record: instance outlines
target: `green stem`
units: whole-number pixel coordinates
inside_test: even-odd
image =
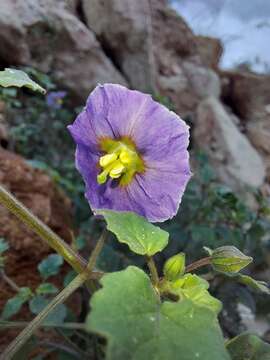
[[[0,273],[0,277],[12,288],[15,292],[19,292],[20,291],[20,287],[9,277],[7,275],[4,270],[1,270]]]
[[[0,184],[0,202],[8,209],[19,219],[24,223],[37,234],[51,247],[59,254],[79,273],[83,272],[87,265],[86,261],[78,254],[65,242],[56,234],[33,214],[19,201],[11,194]]]
[[[184,272],[189,272],[194,271],[194,270],[199,268],[210,264],[211,257],[207,257],[203,258],[191,264],[186,267],[186,271]]]
[[[105,228],[102,233],[99,239],[98,240],[96,245],[91,254],[87,267],[89,273],[91,273],[93,270],[96,263],[98,257],[101,251],[108,236],[108,232]]]
[[[56,307],[58,305],[62,303],[78,288],[86,281],[89,276],[88,270],[76,276],[77,277],[65,288],[44,308],[14,340],[5,350],[0,357],[0,360],[10,360],[30,338],[32,335],[39,327],[46,318]]]
[[[147,264],[150,271],[151,276],[154,287],[155,285],[156,287],[159,281],[159,277],[154,260],[152,257],[147,257]]]
[[[96,244],[96,245],[91,254],[89,260],[87,267],[88,272],[91,274],[93,274],[93,270],[95,266],[97,259],[101,251],[108,236],[108,232],[105,228],[102,233]],[[97,284],[92,280],[94,279],[90,279],[86,284],[88,289],[90,293],[94,293],[97,289]]]
[[[42,327],[49,328],[59,328],[63,329],[80,330],[85,330],[85,324],[83,323],[79,323],[67,322],[65,323],[57,324],[50,323],[46,324],[41,324]],[[24,328],[28,326],[29,324],[29,322],[22,321],[18,322],[0,320],[0,329],[11,328]]]

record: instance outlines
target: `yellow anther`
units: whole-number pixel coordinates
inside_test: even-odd
[[[127,138],[123,137],[122,139],[116,140],[106,138],[101,140],[100,146],[100,150],[105,154],[99,158],[99,164],[101,172],[97,176],[97,182],[100,184],[104,184],[109,178],[114,179],[119,179],[119,185],[122,186],[128,185],[132,180],[134,176],[137,172],[139,173],[144,171],[144,165],[143,161],[138,154],[134,144]]]
[[[114,153],[110,154],[107,154],[103,156],[99,159],[99,163],[101,167],[106,167],[110,164],[114,162],[117,158],[117,155]]]
[[[125,166],[119,161],[115,161],[112,168],[109,173],[109,176],[112,178],[119,178],[122,174],[125,169]]]
[[[108,171],[104,170],[103,172],[98,175],[97,176],[97,181],[99,185],[100,183],[100,185],[105,183],[107,179],[108,173]]]
[[[130,154],[130,151],[124,150],[122,150],[119,156],[120,159],[123,164],[126,165],[130,164],[132,162],[132,158]]]

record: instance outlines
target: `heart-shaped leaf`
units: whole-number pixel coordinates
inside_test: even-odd
[[[138,254],[151,256],[158,252],[162,251],[167,246],[169,234],[165,231],[150,223],[143,217],[131,212],[117,212],[109,210],[102,210],[97,212],[98,214],[103,215],[107,223],[108,229],[116,235],[119,241],[119,242],[126,243],[132,251]]]
[[[184,300],[180,302],[161,302],[159,297],[152,285],[149,278],[143,271],[136,267],[130,266],[126,270],[105,275],[101,281],[103,287],[93,295],[91,302],[91,312],[87,319],[87,329],[102,335],[107,338],[107,355],[106,359],[113,360],[125,359],[140,360],[173,360],[177,359],[186,360],[193,360],[197,359],[206,360],[229,360],[230,358],[225,348],[222,335],[215,314],[206,308],[194,305],[190,300]]]

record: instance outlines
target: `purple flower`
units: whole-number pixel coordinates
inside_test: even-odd
[[[145,217],[151,222],[161,222],[173,217],[177,211],[184,191],[191,174],[189,166],[189,155],[187,149],[189,142],[189,128],[177,115],[155,101],[148,95],[136,91],[132,91],[122,86],[113,84],[98,85],[90,95],[85,108],[78,116],[74,123],[68,127],[77,146],[76,151],[76,167],[83,176],[86,186],[86,196],[93,211],[100,209],[108,209],[120,211],[133,211]]]
[[[53,109],[60,109],[62,105],[63,101],[63,99],[66,95],[66,92],[64,91],[51,91],[53,92],[49,92],[46,97],[46,101],[47,105]]]

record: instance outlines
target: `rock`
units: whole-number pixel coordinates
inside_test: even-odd
[[[153,37],[153,45],[156,64],[156,81],[158,89],[161,94],[170,98],[175,106],[175,110],[182,116],[192,113],[200,101],[204,98],[210,96],[220,97],[220,82],[216,73],[205,66],[199,51],[196,37],[183,19],[173,10],[164,4],[164,1],[153,2],[152,9]]]
[[[265,167],[260,156],[247,139],[238,129],[234,122],[221,103],[216,99],[212,97],[202,101],[197,110],[194,131],[194,139],[196,146],[203,150],[208,154],[210,161],[216,170],[220,178],[227,184],[236,190],[240,190],[246,185],[257,188],[263,184],[265,176]]]
[[[55,185],[48,175],[38,169],[33,168],[25,162],[23,158],[10,152],[0,148],[0,183],[21,201],[36,215],[53,230],[66,240],[71,241],[71,231],[67,224],[71,224],[71,202]],[[48,252],[51,249],[31,231],[28,229],[7,210],[0,204],[0,236],[6,239],[12,248],[27,256],[39,256]]]
[[[196,36],[196,41],[198,50],[204,66],[215,69],[215,70],[218,69],[219,62],[223,52],[222,42],[218,39],[205,36]]]
[[[265,114],[265,117],[264,117],[255,121],[251,121],[247,123],[247,133],[250,140],[257,149],[259,149],[266,154],[270,156],[270,114]]]
[[[241,70],[221,72],[222,84],[222,98],[241,119],[239,127],[244,130],[248,138],[253,145],[260,153],[264,161],[266,168],[266,181],[270,182],[270,75],[262,75],[249,72],[239,69]]]
[[[228,71],[224,72],[220,72],[223,86],[222,87],[222,97],[226,103],[230,106],[238,116],[244,120],[255,120],[270,102],[270,75],[261,75],[245,71]]]
[[[153,35],[153,47],[160,73],[164,75],[170,67],[171,62],[174,62],[175,57],[184,58],[193,57],[197,63],[201,63],[199,58],[195,36],[192,31],[182,17],[179,15],[162,1],[151,1]]]
[[[221,93],[221,87],[219,78],[215,72],[210,69],[200,66],[190,62],[184,62],[182,66],[185,72],[186,76],[189,81],[189,84],[191,88],[192,93],[194,93],[200,100],[206,97],[212,96],[218,98]]]
[[[95,87],[97,83],[112,82],[126,84],[125,80],[109,59],[104,53],[93,32],[89,29],[73,14],[67,10],[65,4],[51,0],[17,0],[4,2],[1,6],[0,19],[0,58],[10,65],[26,65],[35,67],[44,72],[50,72],[61,85],[75,94],[80,102],[84,101],[91,89]]]
[[[267,182],[270,183],[270,113],[265,106],[265,112],[260,112],[260,118],[257,114],[257,119],[249,121],[246,125],[247,133],[248,138],[251,142],[260,153],[264,160],[266,166],[267,176]]]
[[[84,13],[88,26],[94,31],[105,50],[113,60],[117,67],[119,67],[129,81],[132,87],[144,91],[148,91],[154,88],[154,67],[152,46],[150,6],[148,0],[112,0],[108,1],[92,0],[83,0],[83,5]]]
[[[166,75],[159,75],[159,82],[160,92],[170,98],[175,106],[176,112],[178,112],[182,117],[194,112],[194,110],[202,99],[211,96],[218,98],[221,91],[220,81],[216,73],[210,69],[204,67],[191,62],[183,61],[180,67],[174,66],[174,74]]]

